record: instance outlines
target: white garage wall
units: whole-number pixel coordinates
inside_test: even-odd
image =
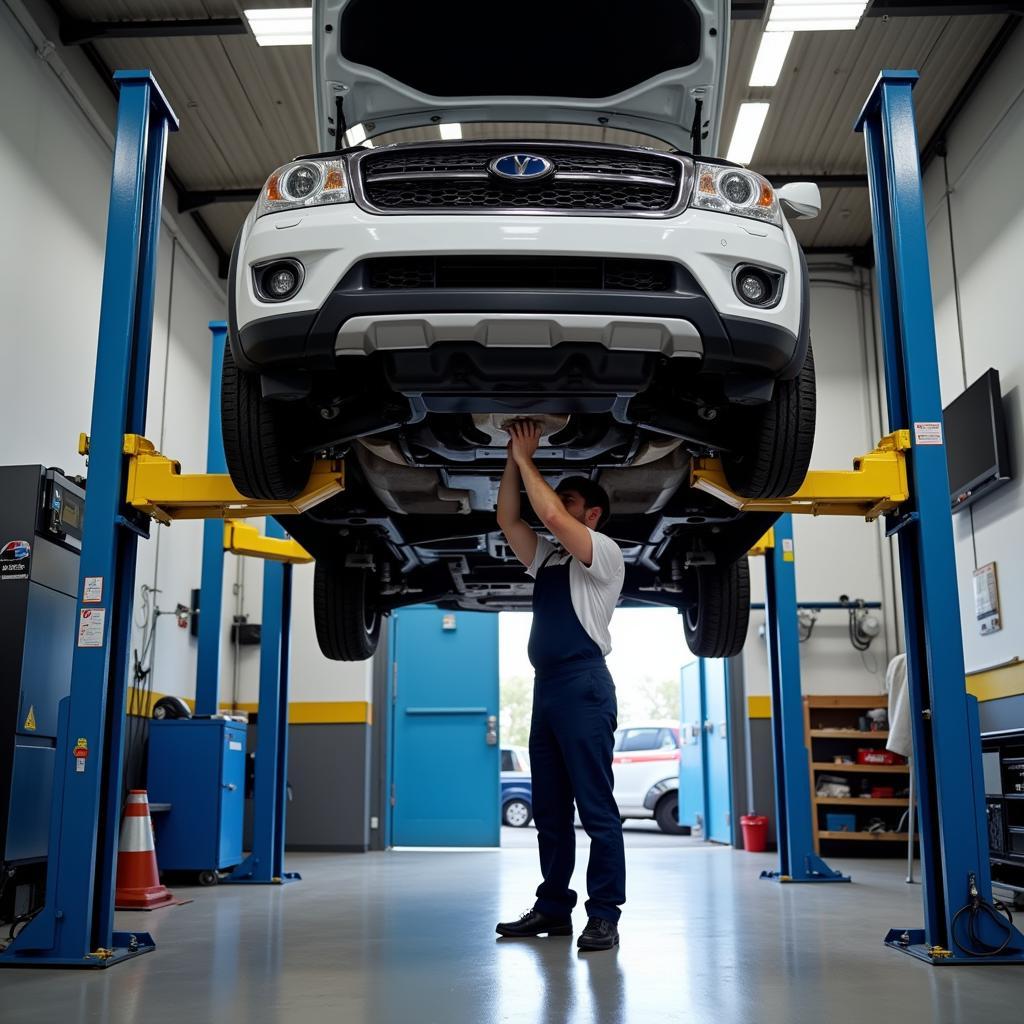
[[[810,260],[811,292],[811,330],[817,372],[818,418],[811,469],[850,469],[853,457],[871,449],[881,435],[867,273],[845,264],[819,258]],[[886,604],[879,614],[888,627],[893,616],[884,597],[888,548],[879,527],[854,518],[796,516],[794,522],[798,601],[836,601],[840,594]],[[846,612],[823,610],[810,640],[800,646],[802,683],[804,693],[879,693],[884,687],[884,673],[892,645],[891,629],[885,630],[863,657],[848,641]],[[743,656],[747,696],[770,694],[766,647],[758,632],[765,621],[764,611],[754,611]],[[764,601],[764,559],[751,560],[752,601]]]
[[[294,566],[293,572],[291,631],[291,674],[290,699],[295,702],[329,702],[372,701],[372,660],[350,663],[329,661],[320,654],[314,632],[313,617],[313,564]],[[262,565],[250,559],[239,559],[229,556],[228,560],[236,565],[244,562],[244,587],[242,597],[242,612],[248,615],[250,622],[260,622],[262,617]],[[240,649],[238,702],[244,704],[254,703],[258,700],[259,672],[258,647]],[[222,700],[229,700],[231,680],[226,672],[221,692]],[[225,602],[230,601],[231,586],[225,585]]]
[[[55,44],[49,65],[36,52],[57,36],[44,5],[29,3],[31,16],[18,4],[16,19],[7,6],[0,10],[0,179],[6,196],[18,199],[5,207],[5,231],[0,253],[0,351],[5,367],[17,367],[19,387],[6,389],[0,409],[0,463],[39,463],[83,474],[87,468],[76,452],[78,432],[89,430],[112,154],[113,101],[79,53]],[[211,273],[212,251],[199,254],[191,223],[178,224],[170,197],[161,234],[146,435],[190,472],[204,471],[209,410],[210,340],[208,321],[226,316],[224,286]],[[292,700],[306,701],[370,700],[369,663],[350,665],[327,662],[317,650],[312,623],[312,567],[296,567],[294,588]],[[159,589],[153,600],[163,613],[188,602],[201,576],[202,523],[178,522],[169,527],[154,526],[151,539],[140,544],[136,584]],[[254,703],[258,693],[258,648],[240,648],[237,661],[227,633],[232,616],[239,611],[260,622],[262,567],[258,561],[225,558],[221,700]],[[191,698],[195,693],[196,641],[169,613],[156,619],[151,686],[157,691]],[[144,606],[137,598],[132,646],[142,651]],[[242,585],[238,598],[232,593],[236,581]]]
[[[79,431],[89,431],[112,154],[99,111],[86,112],[49,66],[37,57],[31,37],[5,8],[0,15],[0,176],[6,196],[18,198],[5,206],[5,237],[0,252],[0,307],[3,311],[0,344],[5,367],[18,367],[20,387],[7,389],[0,412],[0,462],[35,463],[60,467],[71,474],[87,472],[76,450]],[[224,292],[207,267],[194,262],[192,245],[165,219],[161,236],[153,334],[147,435],[197,469],[195,454],[205,452],[209,366],[208,320],[224,316]],[[154,530],[154,539],[140,545],[137,581],[161,588],[157,600],[163,609],[189,603],[190,589],[198,584],[201,524],[186,523]],[[168,617],[158,620],[154,688],[187,696],[194,692],[195,642]],[[140,646],[141,634],[137,629],[133,644]]]
[[[1015,480],[953,519],[967,671],[989,668],[1024,654],[1020,638],[1024,624],[1024,575],[1021,571],[1020,539],[1024,531],[1021,454],[1024,450],[1024,347],[1021,343],[1020,268],[1024,260],[1024,206],[1020,198],[1024,150],[1024,35],[1018,31],[961,114],[947,141],[947,158],[937,157],[925,175],[926,214],[943,402],[947,404],[991,366],[1000,371]],[[973,606],[972,575],[976,565],[997,562],[1003,622],[1003,631],[984,638],[978,633]]]

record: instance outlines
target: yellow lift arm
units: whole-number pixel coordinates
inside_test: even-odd
[[[234,520],[226,520],[224,527],[224,550],[236,554],[292,564],[304,564],[314,561],[313,557],[296,540],[263,536],[254,525]]]
[[[308,484],[301,494],[289,502],[247,498],[235,488],[227,474],[182,474],[179,463],[163,455],[143,436],[128,434],[124,440],[124,453],[129,459],[126,501],[132,506],[164,524],[177,520],[235,519],[300,514],[343,491],[345,486],[344,463],[340,460],[316,459]],[[81,434],[79,444],[79,454],[88,455],[88,436]]]
[[[910,431],[900,430],[883,438],[872,452],[854,459],[852,471],[810,471],[800,489],[791,496],[772,499],[750,499],[737,495],[730,490],[720,461],[716,459],[696,459],[691,470],[691,486],[710,494],[735,508],[745,511],[824,515],[861,516],[871,522],[881,514],[894,510],[909,499],[909,489],[905,452],[911,448]]]

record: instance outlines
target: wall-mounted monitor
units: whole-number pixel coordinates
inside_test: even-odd
[[[1005,419],[998,371],[991,368],[944,409],[944,430],[952,512],[960,511],[1009,480],[1012,475],[1009,457]]]

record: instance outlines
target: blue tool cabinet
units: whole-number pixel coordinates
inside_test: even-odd
[[[151,802],[171,804],[169,813],[156,815],[154,821],[158,864],[161,870],[216,871],[233,867],[242,861],[242,838],[246,760],[246,724],[222,719],[178,719],[150,721],[148,772],[148,794]]]

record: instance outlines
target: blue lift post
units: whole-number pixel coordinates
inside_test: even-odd
[[[814,851],[809,761],[803,733],[803,714],[795,572],[795,555],[792,532],[792,515],[784,514],[774,526],[774,545],[765,551],[766,589],[766,626],[772,693],[772,732],[775,774],[776,818],[779,858],[779,871],[763,871],[761,878],[789,883],[850,882],[850,877],[830,868]]]
[[[919,76],[915,71],[883,71],[854,127],[865,135],[890,430],[911,429],[911,497],[889,528],[897,534],[904,600],[909,695],[913,718],[914,767],[918,792],[925,928],[896,928],[887,933],[886,944],[933,964],[1024,963],[1024,936],[984,908],[992,899],[977,702],[966,689],[946,457],[942,434],[942,414],[922,188],[912,90]]]
[[[264,564],[261,636],[258,733],[255,766],[253,851],[223,882],[243,882],[253,884],[276,884],[300,879],[300,874],[284,872],[284,855],[287,767],[287,746],[292,566],[268,560]],[[224,523],[219,519],[204,522],[203,553],[197,666],[196,715],[212,715],[219,710],[219,695],[224,558]],[[224,321],[213,321],[208,325],[211,332],[211,376],[207,459],[208,474],[227,473],[220,414],[221,375],[228,328]],[[266,536],[285,537],[285,531],[272,519],[267,518]]]
[[[149,71],[117,71],[119,95],[89,447],[89,482],[79,581],[79,626],[73,662],[70,696],[61,701],[49,844],[45,904],[0,956],[0,965],[105,967],[156,948],[150,934],[114,932],[114,886],[120,811],[131,614],[138,538],[148,535],[148,520],[140,520],[125,507],[124,434],[143,432],[149,376],[154,295],[167,134],[178,127],[177,118]],[[92,594],[99,579],[102,601],[85,604],[81,599],[88,578]]]
[[[219,518],[204,521],[197,657],[195,711],[197,715],[215,715],[219,708],[221,645],[221,612],[223,597],[224,551],[224,524]],[[208,324],[211,332],[211,373],[206,473],[222,474],[227,472],[220,412],[220,399],[223,358],[228,325],[223,321],[213,321]]]
[[[298,872],[284,872],[288,745],[288,707],[290,664],[290,632],[292,581],[292,565],[267,560],[264,564],[257,744],[255,760],[253,851],[224,881],[229,883],[280,884],[300,880]],[[268,517],[266,531],[268,537],[285,538],[285,532],[275,520]]]

